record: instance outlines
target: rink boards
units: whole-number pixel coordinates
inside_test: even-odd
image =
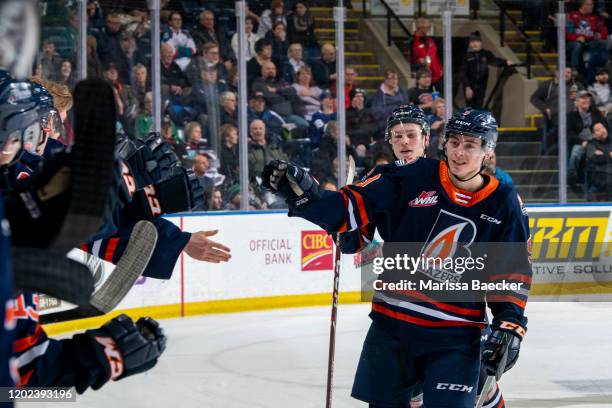
[[[145,314],[161,318],[210,313],[217,313],[330,304],[331,298],[334,246],[330,237],[314,224],[297,218],[288,218],[286,211],[254,212],[202,213],[167,218],[186,231],[220,230],[212,239],[232,248],[232,259],[226,264],[201,263],[183,254],[176,265],[171,280],[163,281],[142,277],[118,307],[118,311],[128,310],[133,316]],[[607,248],[612,236],[612,206],[589,205],[579,206],[554,206],[528,206],[533,244],[534,284],[531,293],[531,300],[587,301],[612,299],[612,260],[612,256]],[[340,303],[360,303],[361,277],[357,266],[360,260],[358,255],[343,255],[340,288]],[[98,323],[102,317],[50,325],[52,332],[86,327]],[[89,263],[99,285],[112,270],[112,265],[89,258]],[[42,297],[41,304],[44,313],[52,313],[72,306]],[[72,255],[77,259],[84,260],[84,254],[76,249]]]

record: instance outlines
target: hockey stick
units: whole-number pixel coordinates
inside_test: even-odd
[[[326,408],[331,408],[332,404],[332,398],[333,376],[335,351],[336,328],[339,290],[340,264],[341,255],[340,244],[340,234],[336,233],[336,251],[334,263],[334,270],[333,289],[332,302],[331,319],[329,344],[327,382],[326,397]],[[355,164],[352,156],[349,156],[349,168],[347,174],[347,178],[346,185],[352,184],[355,174]]]
[[[126,249],[110,276],[104,282],[100,288],[89,298],[88,305],[56,313],[41,316],[42,323],[52,323],[83,318],[103,315],[113,310],[127,294],[148,264],[157,242],[157,230],[151,222],[145,221],[139,221],[133,229]]]
[[[488,394],[493,385],[501,378],[504,372],[507,363],[508,353],[508,345],[506,342],[502,355],[498,364],[497,370],[495,375],[488,376],[483,387],[479,396],[476,403],[475,408],[482,408]],[[509,336],[509,333],[504,333],[504,336]]]

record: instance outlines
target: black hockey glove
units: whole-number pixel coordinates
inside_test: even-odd
[[[127,316],[122,314],[109,321],[100,328],[76,335],[71,339],[63,341],[67,349],[72,351],[75,368],[75,386],[78,393],[82,394],[88,387],[97,390],[110,380],[117,380],[146,371],[154,367],[166,346],[166,337],[163,330],[153,318],[141,318],[135,323]]]
[[[205,202],[204,191],[193,170],[187,170],[179,166],[171,168],[170,176],[164,180],[154,185],[148,186],[143,189],[135,193],[133,203],[138,206],[147,219],[153,219],[161,215],[181,212],[190,210],[193,208],[201,208]]]
[[[261,186],[279,195],[285,199],[290,207],[297,208],[320,198],[321,192],[318,181],[303,169],[290,163],[279,160],[272,160],[265,166],[261,176],[263,181]]]
[[[179,161],[173,149],[169,144],[164,142],[160,135],[156,133],[150,133],[146,140],[132,140],[125,138],[118,143],[116,150],[117,157],[128,167],[123,169],[124,179],[132,196],[134,191],[140,190],[146,186],[157,183],[169,177],[172,168],[178,165]],[[133,181],[128,180],[131,177]]]
[[[511,369],[517,361],[519,354],[521,342],[526,332],[526,318],[523,317],[524,321],[520,323],[515,321],[512,322],[503,320],[494,320],[492,326],[492,331],[484,345],[482,355],[487,374],[495,376],[498,381],[503,373]]]

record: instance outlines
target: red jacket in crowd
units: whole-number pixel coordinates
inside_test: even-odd
[[[587,41],[598,39],[606,40],[608,33],[605,25],[596,14],[592,14],[585,15],[577,11],[572,11],[568,17],[567,24],[566,39],[569,41],[577,41],[577,38],[582,36]]]
[[[438,56],[437,46],[434,40],[428,36],[422,36],[416,33],[414,34],[413,49],[413,61],[417,64],[422,65],[419,61],[421,59],[427,60],[427,56],[431,59],[428,67],[432,75],[432,83],[436,83],[442,78],[442,64]]]

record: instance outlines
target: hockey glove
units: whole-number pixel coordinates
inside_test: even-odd
[[[76,335],[70,340],[63,340],[69,350],[71,341],[75,367],[75,386],[78,393],[82,394],[88,387],[97,390],[110,380],[117,380],[146,371],[154,367],[166,346],[166,337],[163,330],[153,318],[140,318],[135,325],[128,316],[122,314],[109,321],[100,328]]]
[[[318,181],[306,171],[299,167],[281,160],[273,160],[266,165],[262,173],[263,187],[279,195],[285,199],[290,207],[297,208],[320,198],[321,193]]]
[[[518,359],[521,342],[526,332],[525,324],[500,320],[494,320],[492,327],[492,332],[485,343],[482,355],[487,374],[495,376],[498,381],[502,374],[512,368]],[[526,322],[526,318],[523,318]]]

